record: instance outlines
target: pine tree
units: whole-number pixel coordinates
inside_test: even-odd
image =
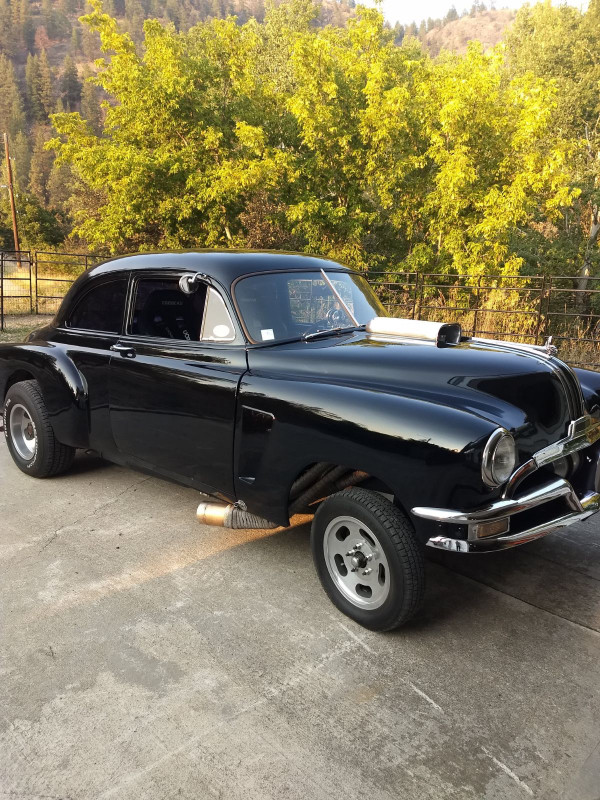
[[[31,158],[31,152],[29,138],[23,131],[19,131],[13,138],[11,142],[11,155],[14,160],[13,171],[13,177],[18,192],[23,193],[27,192]]]
[[[86,26],[83,28],[81,48],[87,61],[93,61],[99,56],[100,52],[99,38],[97,34]]]
[[[72,31],[70,45],[70,54],[76,55],[80,52],[81,48],[81,28],[77,26],[73,26]]]
[[[60,85],[63,103],[65,108],[69,111],[73,111],[80,102],[82,88],[77,69],[71,57],[67,55],[64,62],[64,67]]]
[[[25,129],[25,119],[22,100],[17,83],[14,69],[9,59],[4,55],[0,54],[0,133],[6,131],[11,137],[15,137],[18,132]]]
[[[83,85],[81,97],[81,115],[88,123],[94,133],[98,134],[101,128],[102,112],[99,100],[99,94],[98,89],[91,81],[86,80]]]
[[[8,0],[0,0],[0,51],[10,57],[15,55],[16,47],[19,43],[15,39],[13,28],[11,9]]]
[[[54,96],[52,71],[48,61],[46,50],[42,50],[39,59],[40,100],[47,115],[52,113],[55,101]]]
[[[25,49],[30,53],[33,49],[34,44],[35,28],[31,16],[29,0],[21,0],[20,5],[19,21],[21,33],[21,38]]]
[[[45,149],[45,144],[48,139],[48,130],[42,126],[38,126],[34,135],[34,141],[29,176],[29,183],[30,191],[37,199],[41,205],[45,207],[48,201],[48,190],[47,186],[54,159],[52,152]]]
[[[38,122],[43,121],[45,113],[40,94],[40,77],[39,60],[37,56],[29,54],[27,60],[25,76],[26,82],[26,91],[28,111],[30,118],[33,122]]]

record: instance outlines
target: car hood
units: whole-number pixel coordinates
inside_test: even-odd
[[[557,359],[533,352],[521,351],[502,344],[492,344],[471,340],[455,345],[439,347],[432,343],[393,337],[384,337],[358,332],[305,342],[296,342],[252,349],[248,353],[250,371],[274,373],[326,383],[339,384],[420,399],[470,412],[511,430],[515,435],[523,454],[530,454],[566,435],[569,422],[583,410],[574,408],[578,388],[570,370]]]

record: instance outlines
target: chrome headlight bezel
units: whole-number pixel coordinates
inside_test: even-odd
[[[496,488],[507,482],[516,467],[517,459],[517,452],[514,438],[510,432],[503,428],[498,428],[490,436],[485,446],[482,457],[481,472],[483,482],[490,488]],[[512,458],[509,463],[510,465],[510,470],[505,465],[500,472],[500,467],[496,462],[500,452],[499,448],[501,444],[504,449],[508,445],[512,451]]]

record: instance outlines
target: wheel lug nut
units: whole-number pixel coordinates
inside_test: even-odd
[[[362,542],[359,542],[354,545],[354,549],[359,550],[362,548],[363,544]]]
[[[365,576],[369,575],[372,571],[372,568],[367,568],[363,570],[362,575]]]

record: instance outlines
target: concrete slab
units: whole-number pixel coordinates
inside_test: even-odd
[[[197,493],[81,455],[70,475],[46,481],[31,480],[13,467],[3,441],[0,445],[0,799],[104,799],[295,798],[508,800],[514,798],[599,800],[600,788],[600,525],[594,519],[567,532],[498,556],[445,557],[442,563],[429,562],[427,602],[421,620],[398,633],[382,635],[365,631],[337,612],[320,589],[310,558],[307,524],[282,532],[227,531],[199,526],[194,518]]]

